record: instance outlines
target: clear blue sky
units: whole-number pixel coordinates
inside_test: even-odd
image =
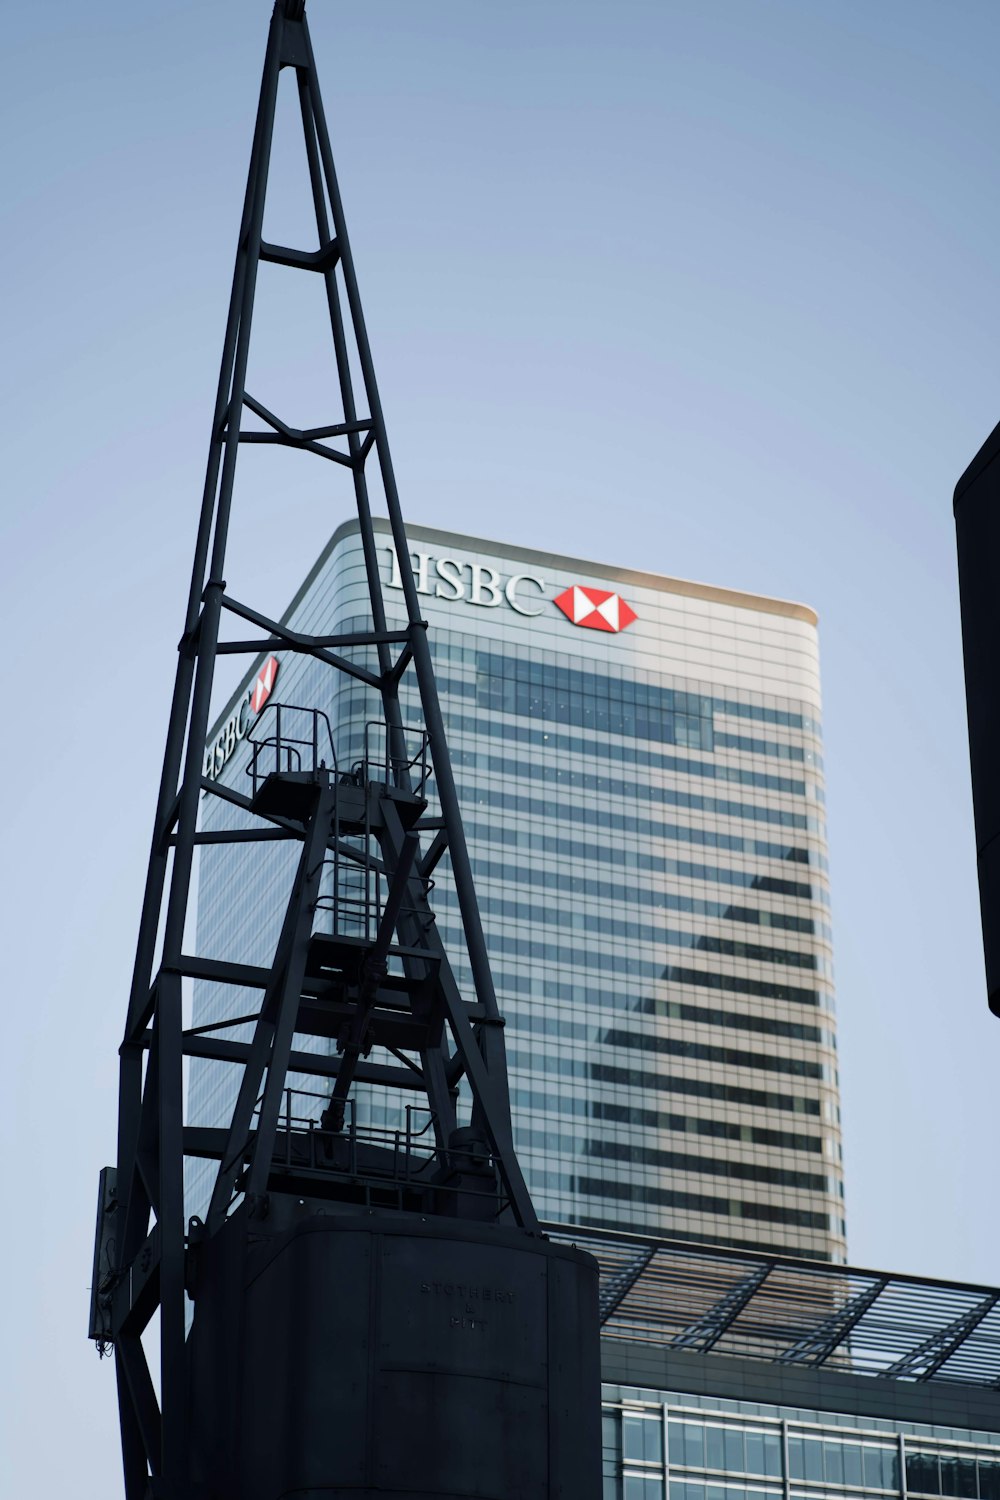
[[[851,1260],[859,1264],[998,1283],[994,1121],[1000,1026],[986,1011],[979,936],[951,508],[953,483],[1000,415],[1000,224],[998,186],[1000,7],[918,0],[505,0],[389,0],[364,6],[309,0],[312,27],[407,517],[413,520],[809,602],[820,611]],[[204,460],[269,4],[264,0],[101,6],[51,2],[7,7],[2,127],[3,604],[7,620],[5,1020],[0,1058],[6,1177],[6,1351],[0,1449],[13,1457],[11,1495],[101,1500],[120,1493],[112,1372],[84,1341],[97,1170],[114,1155],[116,1059]],[[232,572],[246,595],[278,610],[344,511],[328,497],[325,466],[293,459],[248,470]],[[324,420],[328,366],[318,303],[270,267],[261,279],[260,346],[306,422]],[[304,234],[300,163],[278,131],[272,236]]]

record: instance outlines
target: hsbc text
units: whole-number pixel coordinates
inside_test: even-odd
[[[547,587],[545,581],[535,575],[514,574],[504,580],[496,570],[480,564],[464,562],[449,556],[437,558],[422,552],[411,552],[410,561],[419,594],[429,595],[451,602],[462,600],[481,607],[497,607],[504,603],[521,615],[536,616],[543,613]],[[394,548],[389,547],[391,563],[389,587],[401,589],[402,585],[398,559]]]

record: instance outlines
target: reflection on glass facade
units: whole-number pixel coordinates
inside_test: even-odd
[[[411,564],[425,610],[487,937],[507,1033],[519,1156],[540,1213],[547,1219],[843,1260],[845,1245],[815,617],[806,608],[411,527]],[[262,964],[272,953],[292,854],[240,847],[202,851],[198,919],[202,948]],[[359,538],[350,523],[337,533],[287,614],[288,623],[323,633],[367,628],[367,594]],[[274,699],[323,708],[336,726],[338,764],[349,766],[362,755],[366,725],[381,715],[371,692],[309,659],[283,653]],[[621,631],[576,626],[554,599],[574,585],[620,594],[638,617]],[[192,1067],[191,1117],[205,1123],[221,1118],[237,1082],[223,1063]],[[196,992],[196,1024],[253,1010],[254,998],[202,984]],[[398,565],[385,536],[379,557],[390,627],[404,617]],[[457,931],[457,905],[444,861],[432,897],[444,940]],[[399,1104],[359,1093],[359,1117],[392,1128],[399,1120]],[[240,742],[219,777],[243,789],[247,752]],[[242,815],[211,798],[206,817],[235,824]]]
[[[862,1495],[960,1497],[964,1500],[996,1500],[1000,1487],[1000,1434],[789,1408],[706,1397],[648,1392],[646,1400],[606,1400],[603,1417],[604,1500],[811,1500],[859,1500]]]

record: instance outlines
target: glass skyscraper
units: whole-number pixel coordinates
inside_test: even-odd
[[[537,1207],[545,1219],[843,1261],[845,1242],[815,614],[800,605],[417,527],[409,527],[410,559],[396,559],[385,526],[377,534],[389,625],[404,619],[400,568],[413,568],[425,611],[507,1040],[518,1153]],[[269,672],[275,700],[324,709],[333,725],[338,767],[361,759],[368,725],[382,716],[376,695],[305,656],[282,653],[256,663],[219,718],[206,751],[206,773],[244,790],[256,683]],[[199,880],[200,950],[260,964],[270,961],[293,853],[246,845],[202,849]],[[329,634],[369,628],[367,590],[357,524],[337,530],[284,617],[290,626]],[[198,1124],[220,1120],[236,1090],[236,1068],[200,1061],[191,1068],[191,1115]],[[251,1012],[255,997],[201,982],[195,989],[195,1025]],[[446,945],[458,912],[445,861],[437,868],[432,902]],[[392,1127],[398,1102],[360,1092],[357,1118]],[[213,798],[205,804],[210,827],[245,816]]]

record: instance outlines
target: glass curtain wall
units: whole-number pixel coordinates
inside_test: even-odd
[[[920,1497],[951,1497],[955,1500],[1000,1500],[1000,1434],[949,1429],[816,1412],[806,1413],[762,1404],[712,1400],[712,1411],[698,1410],[693,1397],[669,1397],[666,1402],[608,1402],[603,1413],[604,1500],[856,1500],[869,1495],[911,1500]]]

